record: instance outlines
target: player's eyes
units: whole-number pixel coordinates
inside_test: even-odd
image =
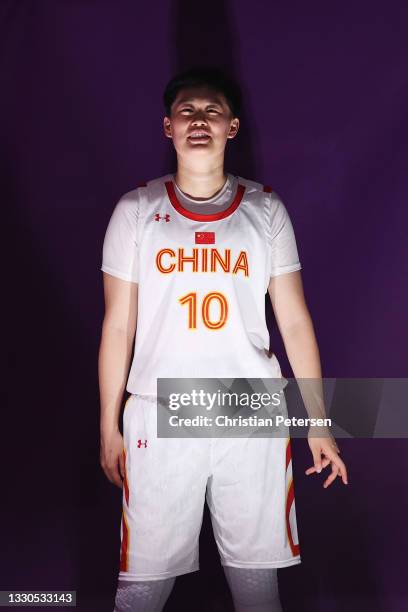
[[[183,113],[187,112],[191,112],[194,110],[191,108],[184,108],[179,111]],[[208,109],[208,112],[217,114],[220,112],[216,109]]]

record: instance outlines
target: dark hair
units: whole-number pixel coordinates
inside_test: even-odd
[[[206,86],[224,95],[230,109],[234,117],[238,115],[241,109],[242,95],[238,84],[220,68],[205,66],[197,66],[174,76],[167,84],[163,96],[164,104],[167,116],[170,116],[171,111],[171,107],[181,89],[193,87]]]

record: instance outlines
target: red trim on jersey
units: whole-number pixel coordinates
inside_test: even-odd
[[[265,192],[269,193],[273,191],[273,188],[270,186],[264,185],[263,190]]]
[[[137,188],[141,187],[145,187],[147,186],[147,182],[141,182],[137,184],[136,187]]]
[[[170,202],[177,212],[192,220],[199,221],[216,221],[227,217],[233,213],[238,207],[242,200],[245,190],[245,186],[239,183],[234,199],[228,208],[217,213],[209,214],[205,214],[192,212],[182,206],[177,197],[174,186],[173,181],[166,181],[165,185]]]

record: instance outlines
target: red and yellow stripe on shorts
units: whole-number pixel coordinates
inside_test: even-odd
[[[287,484],[286,493],[286,531],[288,540],[293,556],[296,556],[300,554],[300,549],[299,544],[294,542],[294,540],[290,523],[290,513],[292,506],[295,502],[293,476],[292,465],[291,442],[290,438],[288,436],[286,446],[286,486]]]
[[[129,552],[129,528],[127,520],[127,509],[129,506],[129,488],[126,465],[126,450],[123,448],[124,471],[123,490],[123,502],[121,526],[121,542],[120,565],[120,571],[128,572],[129,562],[128,556]]]

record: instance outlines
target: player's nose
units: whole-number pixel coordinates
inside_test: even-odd
[[[198,125],[202,125],[207,123],[205,115],[206,114],[202,111],[197,111],[193,118],[192,123],[193,126]]]

